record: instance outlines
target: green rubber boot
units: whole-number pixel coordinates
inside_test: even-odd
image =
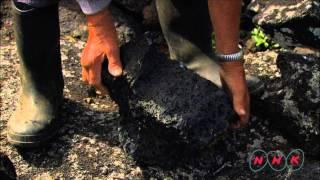
[[[220,67],[218,63],[214,61],[213,57],[212,38],[212,27],[208,7],[207,0],[156,0],[156,5],[160,23],[162,31],[168,45],[171,59],[181,61],[188,69],[192,70],[202,77],[212,82],[221,88],[221,84],[219,72]],[[261,90],[262,84],[258,78],[251,76],[247,76],[247,82],[250,93],[255,93]]]
[[[15,36],[18,52],[20,59],[20,71],[21,85],[20,98],[16,110],[8,122],[8,141],[16,146],[29,147],[37,146],[46,142],[56,134],[60,123],[59,114],[59,110],[62,104],[63,96],[63,86],[64,86],[61,66],[59,37],[60,36],[58,10],[58,6],[54,5],[43,8],[33,8],[21,3],[13,3],[13,12]]]

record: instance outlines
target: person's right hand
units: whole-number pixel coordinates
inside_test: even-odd
[[[244,127],[248,122],[250,114],[250,99],[248,90],[245,77],[245,73],[243,65],[243,62],[239,61],[237,62],[225,62],[221,64],[221,66],[220,75],[223,87],[228,91],[232,99],[234,111],[237,113],[240,119],[232,124],[231,125],[232,128],[237,128]]]
[[[116,31],[113,22],[112,16],[110,12],[106,9],[93,15],[88,15],[87,18],[89,36],[88,37],[87,43],[82,53],[81,61],[82,69],[82,80],[90,85],[94,86],[98,90],[103,94],[107,94],[108,92],[107,88],[101,83],[101,71],[103,62],[107,57],[108,61],[108,70],[110,74],[116,77],[122,75],[122,65],[120,59],[120,55],[118,39]]]

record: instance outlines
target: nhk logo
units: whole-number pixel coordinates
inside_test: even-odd
[[[281,171],[289,167],[292,171],[296,171],[302,168],[304,161],[304,154],[303,150],[299,149],[295,149],[290,152],[287,156],[282,152],[278,150],[274,151],[271,151],[267,152],[261,149],[256,149],[258,150],[253,151],[251,156],[249,158],[249,165],[250,169],[254,172],[257,172],[263,170],[267,165],[272,169],[275,171]]]

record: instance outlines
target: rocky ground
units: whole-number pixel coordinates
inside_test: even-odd
[[[226,161],[221,162],[219,168],[209,170],[187,165],[167,168],[137,164],[134,159],[126,154],[119,145],[118,138],[118,125],[119,117],[117,105],[108,97],[102,97],[81,82],[80,78],[81,68],[79,63],[81,51],[85,44],[83,17],[68,9],[64,8],[60,9],[62,15],[61,22],[62,33],[60,42],[65,84],[64,93],[65,98],[62,116],[65,122],[58,135],[49,145],[38,149],[30,150],[17,149],[9,145],[6,139],[6,123],[15,108],[18,97],[19,84],[18,67],[19,63],[12,32],[12,21],[8,11],[8,2],[1,3],[1,11],[0,68],[0,83],[1,87],[0,96],[0,151],[9,156],[16,169],[18,179],[219,179],[223,180],[228,179],[318,179],[320,174],[319,159],[314,158],[307,155],[304,166],[301,170],[294,172],[287,170],[280,172],[275,172],[269,169],[256,173],[251,172],[248,166],[247,160],[253,150],[261,148],[268,150],[281,150],[289,154],[291,149],[300,148],[290,142],[278,131],[269,127],[270,120],[253,113],[250,123],[247,128],[237,131],[230,132],[237,153]],[[246,52],[246,72],[257,75],[269,82],[281,76],[276,64],[278,50],[269,50],[260,52]],[[316,51],[299,47],[297,51],[308,51],[316,55]],[[163,39],[159,38],[159,43],[163,49]],[[72,18],[77,18],[76,24],[70,22]]]

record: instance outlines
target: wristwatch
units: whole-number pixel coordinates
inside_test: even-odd
[[[230,62],[239,61],[243,61],[243,51],[241,47],[240,50],[238,52],[230,54],[221,54],[217,52],[216,51],[216,56],[220,63],[221,62]]]

